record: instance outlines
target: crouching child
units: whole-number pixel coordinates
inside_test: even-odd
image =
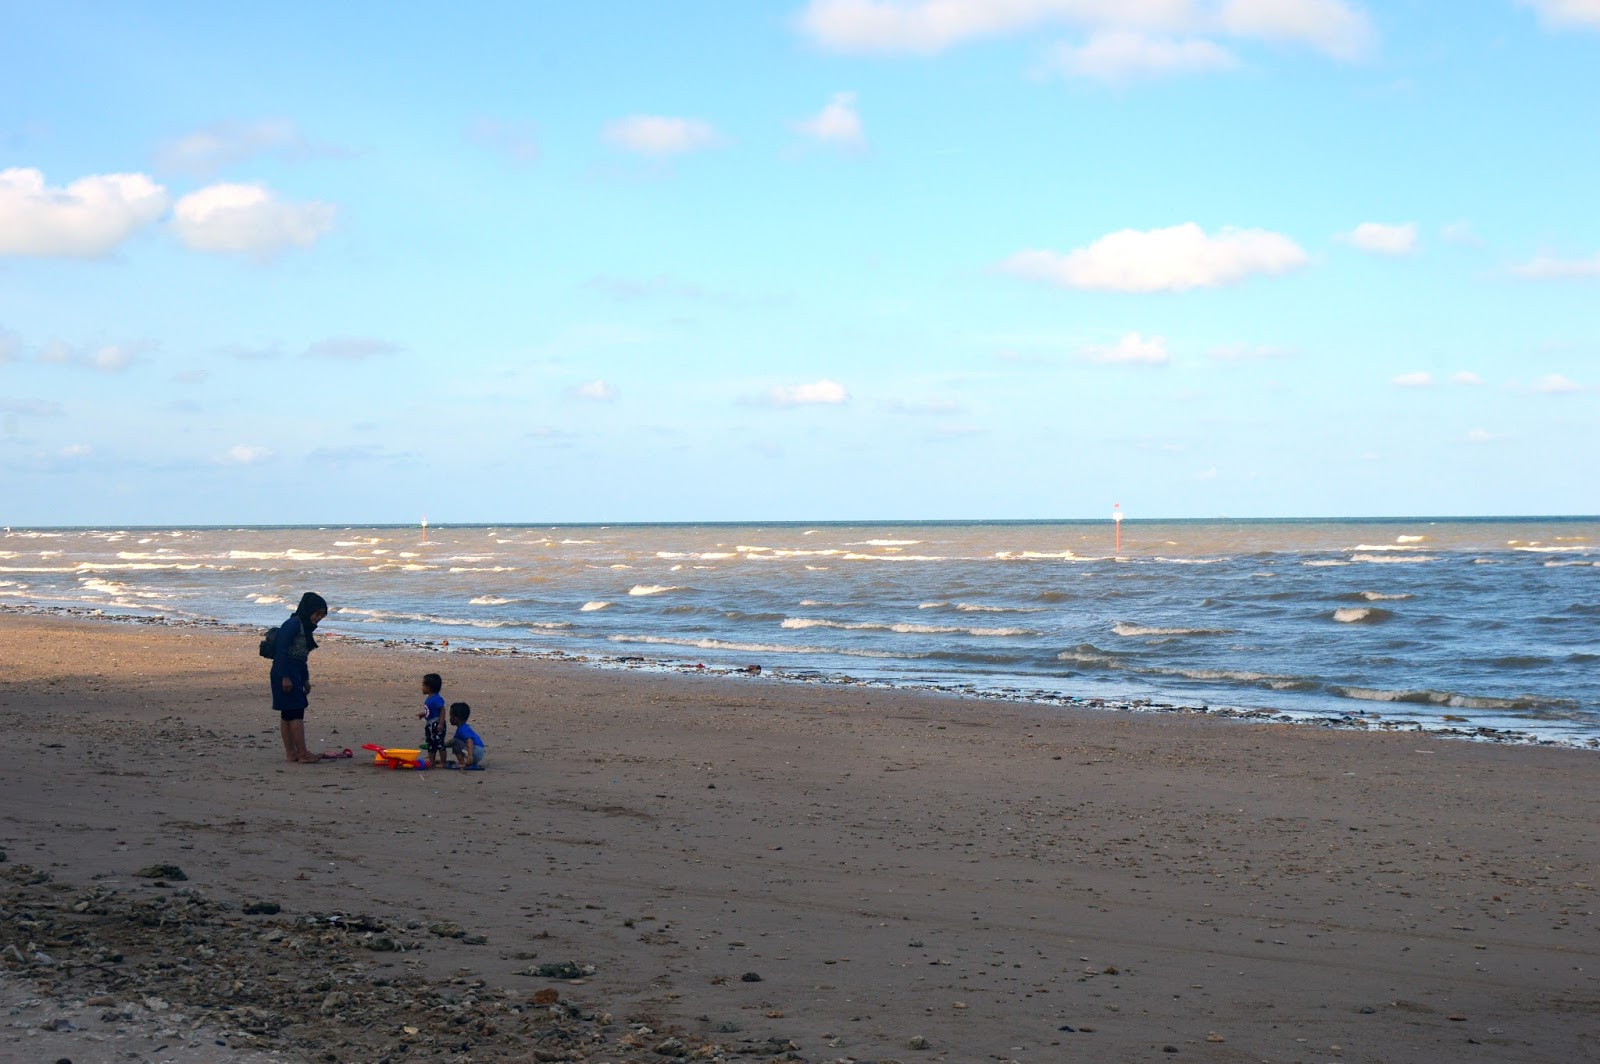
[[[486,753],[486,748],[483,740],[468,722],[470,715],[470,706],[462,701],[449,705],[449,723],[456,729],[449,746],[456,760],[455,767],[466,770],[483,770]]]

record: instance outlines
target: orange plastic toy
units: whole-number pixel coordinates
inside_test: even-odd
[[[373,744],[365,744],[363,748],[375,752],[374,765],[391,769],[410,769],[421,770],[430,767],[423,750],[417,749],[386,748]]]

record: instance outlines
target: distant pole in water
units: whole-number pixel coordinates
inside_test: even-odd
[[[1121,528],[1124,515],[1120,508],[1120,503],[1115,503],[1113,509],[1112,517],[1115,523],[1115,550],[1118,555],[1121,551]]]
[[[424,514],[421,521],[421,542],[426,543],[427,541],[427,527],[428,525],[426,515]]]

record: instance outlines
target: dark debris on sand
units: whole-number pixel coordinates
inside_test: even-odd
[[[725,1042],[643,1015],[616,1019],[602,1007],[561,1000],[567,994],[490,987],[481,979],[430,980],[418,974],[394,974],[393,954],[439,946],[380,919],[349,914],[247,915],[241,906],[208,899],[195,890],[121,891],[102,886],[79,890],[25,864],[0,865],[0,964],[54,1000],[105,1009],[102,1020],[136,1023],[159,1015],[161,1024],[222,1032],[229,1049],[283,1051],[314,1061],[567,1061],[579,1064],[672,1059],[714,1061],[807,1060],[793,1041]]]

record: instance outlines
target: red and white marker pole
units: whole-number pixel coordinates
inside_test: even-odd
[[[1121,532],[1124,515],[1120,508],[1120,503],[1114,504],[1112,517],[1115,523],[1115,552],[1120,555],[1121,549]]]

